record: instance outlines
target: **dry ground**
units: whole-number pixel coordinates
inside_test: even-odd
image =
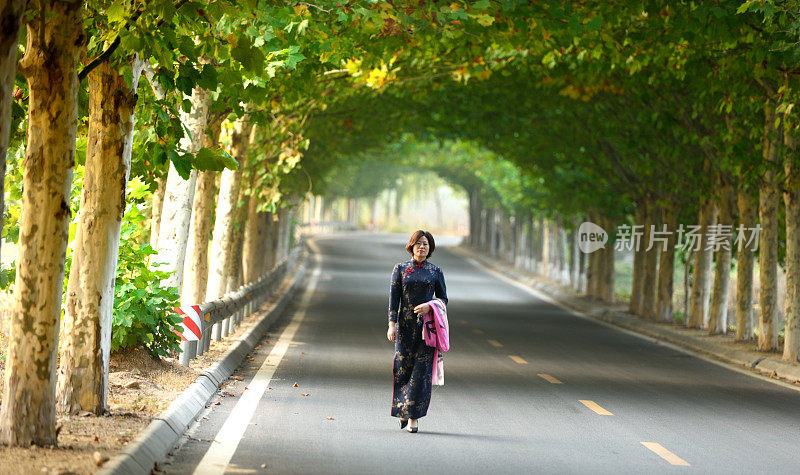
[[[109,414],[98,416],[86,413],[75,415],[59,415],[58,420],[62,427],[58,437],[58,446],[52,447],[15,448],[0,446],[0,473],[29,474],[91,474],[98,470],[97,458],[113,457],[145,427],[153,417],[165,409],[184,389],[190,385],[202,370],[219,359],[222,354],[267,311],[272,308],[277,297],[285,291],[289,283],[288,278],[274,295],[260,310],[244,320],[234,333],[223,341],[211,343],[210,351],[192,361],[190,368],[183,367],[173,358],[158,360],[153,358],[143,349],[130,350],[113,354],[110,363],[109,388]],[[0,378],[4,375],[8,322],[8,296],[0,294]]]

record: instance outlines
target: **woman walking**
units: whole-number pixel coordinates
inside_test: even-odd
[[[447,304],[446,288],[443,274],[440,268],[432,264],[427,260],[434,251],[435,243],[433,236],[428,231],[418,230],[411,235],[405,249],[412,255],[412,259],[395,265],[391,278],[389,308],[389,326],[386,337],[395,343],[395,352],[393,369],[394,387],[391,415],[400,418],[400,429],[408,427],[409,432],[416,433],[418,429],[418,419],[426,415],[431,395],[435,347],[426,346],[422,336],[423,324],[423,317],[433,310],[428,302],[436,298]]]

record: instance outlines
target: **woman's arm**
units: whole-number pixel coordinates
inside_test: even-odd
[[[401,264],[396,264],[393,270],[390,282],[390,288],[389,309],[388,316],[389,322],[397,322],[402,290],[401,273]]]
[[[441,300],[447,305],[448,301],[446,290],[445,280],[441,268],[439,268],[437,278],[435,284],[434,291],[434,295]]]

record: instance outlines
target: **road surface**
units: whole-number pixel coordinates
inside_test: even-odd
[[[301,474],[374,473],[800,473],[800,392],[729,368],[575,315],[447,250],[442,241],[430,260],[444,270],[450,302],[451,351],[445,355],[445,386],[434,388],[428,416],[420,420],[420,433],[401,431],[395,418],[390,417],[393,345],[386,337],[389,278],[394,264],[409,258],[404,249],[406,236],[353,233],[318,238],[304,289],[252,357],[235,373],[243,378],[223,388],[168,461],[166,473],[297,473]]]

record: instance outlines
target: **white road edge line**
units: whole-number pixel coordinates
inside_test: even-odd
[[[320,266],[318,261],[297,310],[267,357],[252,380],[247,384],[247,388],[218,432],[214,440],[194,471],[193,475],[223,475],[239,444],[269,383],[282,359],[287,351],[300,325],[306,314],[307,309],[320,275]]]
[[[787,382],[774,379],[768,377],[740,367],[736,365],[715,359],[681,346],[611,324],[604,321],[595,319],[584,313],[573,309],[555,300],[551,297],[536,289],[515,280],[497,271],[483,266],[476,259],[464,256],[456,251],[450,251],[466,260],[479,269],[491,274],[508,283],[536,297],[560,308],[575,316],[639,338],[680,352],[727,369],[800,392],[800,387]]]

